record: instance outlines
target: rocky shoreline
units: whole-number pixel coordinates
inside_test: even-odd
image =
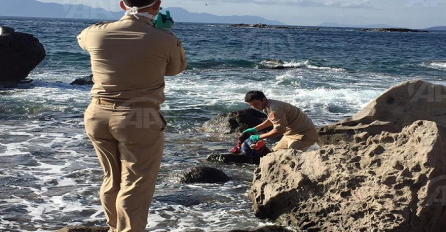
[[[413,80],[396,85],[371,102],[362,110],[346,120],[319,128],[321,147],[313,151],[303,152],[291,150],[284,150],[272,153],[258,160],[249,194],[256,217],[273,221],[278,226],[247,230],[233,230],[237,231],[286,231],[286,227],[299,231],[360,231],[417,232],[421,231],[438,232],[446,231],[444,208],[446,201],[443,192],[446,188],[446,101],[446,87],[419,80]],[[236,134],[252,123],[262,119],[256,112],[245,110],[218,116],[209,123],[219,122],[221,132]],[[196,167],[184,172],[182,183],[222,183],[231,179],[222,172],[216,169],[204,167]],[[252,160],[231,157],[227,154],[212,154],[208,161],[225,163],[253,163]],[[85,228],[71,231],[102,231]]]
[[[255,28],[272,29],[276,29],[297,30],[321,30],[321,28],[317,27],[308,27],[286,26],[277,26],[262,24],[232,24],[231,27],[238,28]],[[355,31],[372,32],[393,32],[412,33],[429,33],[429,31],[425,30],[419,30],[404,28],[361,28],[363,29],[358,29]]]

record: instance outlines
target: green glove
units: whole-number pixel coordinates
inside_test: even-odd
[[[260,135],[251,135],[250,138],[253,142],[258,142],[260,139]]]
[[[162,30],[169,32],[170,32],[173,27],[174,23],[173,19],[170,14],[170,11],[166,11],[166,14],[159,13],[155,22],[154,23],[155,27]]]
[[[244,133],[242,134],[247,133],[251,133],[258,134],[258,130],[257,132],[256,128],[250,128],[248,129],[242,132]]]

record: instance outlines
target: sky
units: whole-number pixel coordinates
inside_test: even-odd
[[[385,24],[397,27],[404,27],[417,29],[435,26],[446,26],[446,0],[211,0],[162,0],[162,7],[181,7],[191,12],[204,13],[208,13],[222,16],[237,15],[245,15],[260,16],[272,20],[277,20],[290,25],[311,26],[317,26],[324,22],[333,22],[341,24],[354,25],[362,25]],[[74,4],[78,3],[114,11],[119,11],[119,0],[38,0],[42,2],[53,2],[63,4]]]

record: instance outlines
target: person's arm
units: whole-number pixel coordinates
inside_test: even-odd
[[[276,137],[284,134],[287,131],[284,129],[280,130],[278,129],[274,129],[272,130],[267,133],[261,134],[259,138],[262,139],[264,139]]]
[[[90,27],[85,29],[77,36],[77,40],[80,47],[84,50],[88,50],[86,42],[87,38],[87,34],[90,28]]]
[[[268,119],[266,120],[262,123],[255,127],[256,130],[259,131],[260,131],[269,127],[273,126],[272,122]]]
[[[187,62],[185,52],[179,39],[178,39],[173,46],[170,52],[168,64],[166,68],[166,71],[165,75],[168,76],[174,76],[180,73],[185,70],[187,66]]]

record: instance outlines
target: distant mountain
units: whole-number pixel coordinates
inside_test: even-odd
[[[442,30],[446,31],[446,26],[438,26],[434,27],[427,28],[424,30],[441,30],[444,31]]]
[[[114,12],[99,8],[95,8],[80,4],[69,4],[45,3],[34,0],[0,0],[0,16],[38,17],[55,18],[69,18],[90,19],[113,20],[119,19],[123,16],[124,12]],[[249,24],[260,23],[272,25],[285,25],[282,22],[271,20],[256,16],[220,16],[204,13],[194,13],[178,7],[174,7],[165,9],[170,11],[175,21],[180,22],[216,23],[245,23]]]
[[[353,25],[341,24],[334,22],[325,22],[321,24],[318,26],[323,27],[340,27],[357,28],[396,28],[393,26],[384,24],[366,25]]]

